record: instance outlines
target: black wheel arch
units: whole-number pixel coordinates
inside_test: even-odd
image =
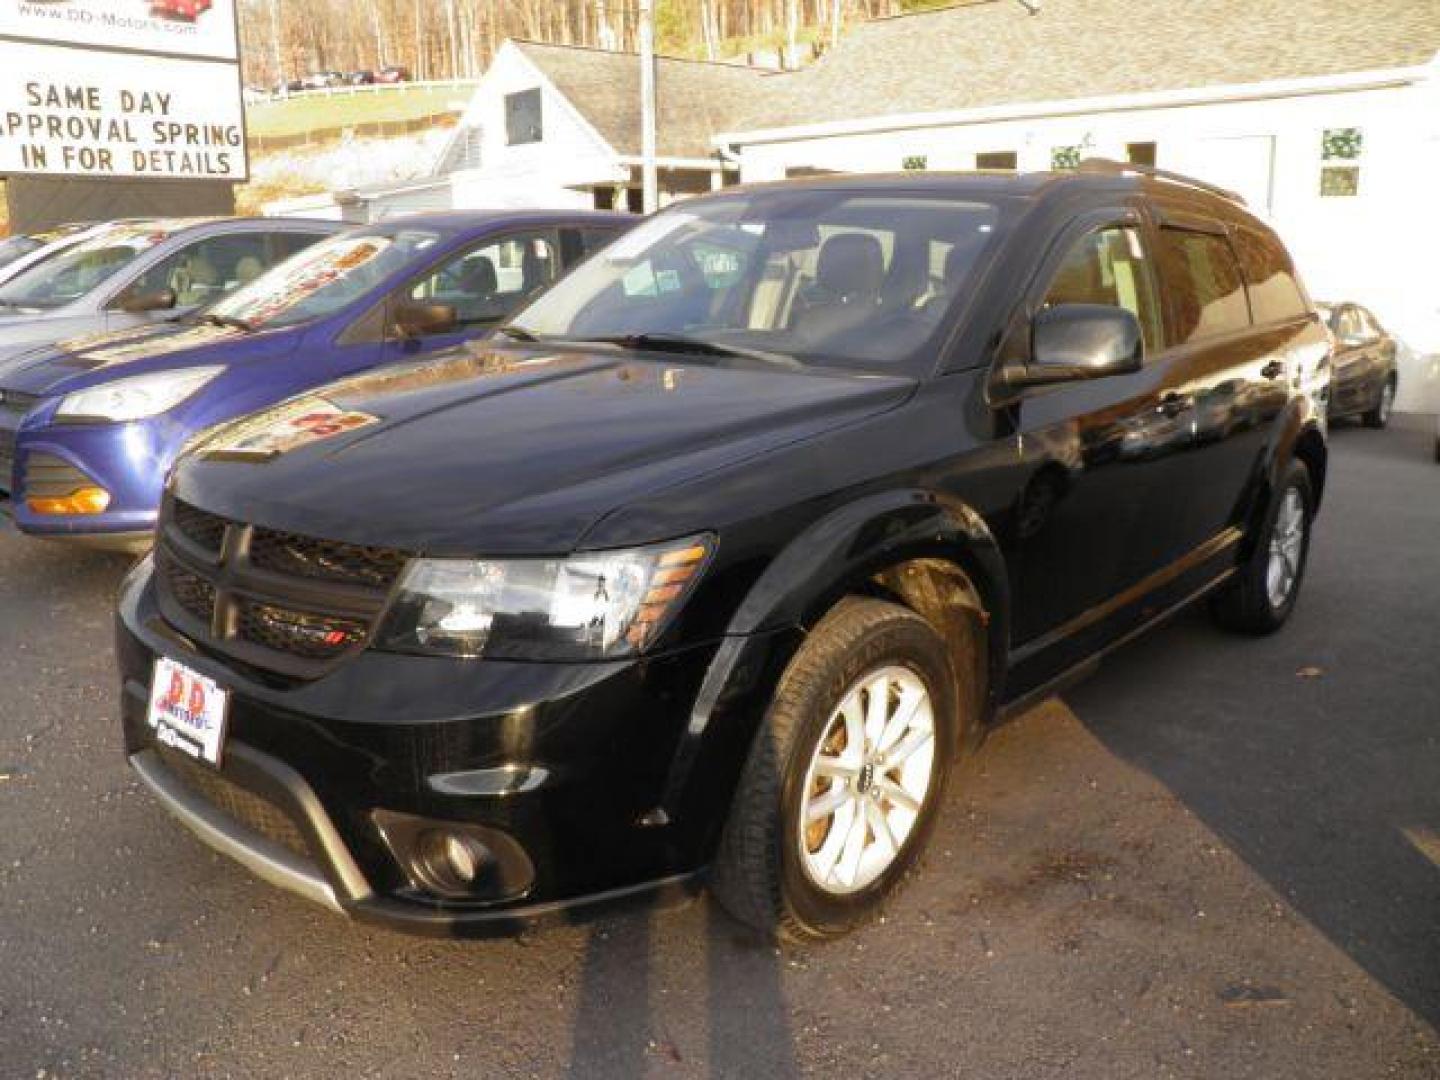
[[[957,661],[957,679],[968,664],[984,679],[969,679],[972,688],[983,682],[983,693],[961,694],[968,715],[961,718],[961,742],[974,746],[995,714],[1008,656],[1009,591],[1001,549],[980,515],[966,503],[928,490],[906,489],[868,495],[829,512],[791,540],[763,571],[738,606],[705,677],[671,765],[660,810],[667,821],[722,794],[727,804],[744,759],[735,752],[752,740],[779,679],[810,631],[831,608],[847,596],[863,595],[891,600],[920,614],[947,640]],[[713,790],[710,798],[696,798],[691,786],[698,780]]]

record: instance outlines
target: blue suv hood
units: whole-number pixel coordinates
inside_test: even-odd
[[[114,378],[217,361],[217,352],[226,351],[225,361],[236,346],[244,342],[246,355],[272,352],[293,347],[293,331],[248,334],[242,330],[203,323],[163,323],[133,329],[83,336],[43,346],[22,346],[0,351],[0,389],[39,396],[68,392]]]
[[[912,392],[914,380],[808,369],[786,370],[600,349],[585,351],[508,348],[475,344],[422,363],[398,365],[324,387],[291,405],[288,416],[321,417],[321,435],[295,439],[281,408],[221,429],[178,465],[174,480],[179,497],[227,517],[328,538],[437,554],[557,553],[575,549],[591,526],[608,512],[667,486],[765,454],[895,406]]]

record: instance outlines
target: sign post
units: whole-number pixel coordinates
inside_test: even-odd
[[[232,212],[234,184],[249,179],[234,0],[26,0],[0,0],[0,175],[6,176],[12,227],[33,228],[64,221],[140,215]]]

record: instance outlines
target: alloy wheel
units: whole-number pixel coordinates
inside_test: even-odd
[[[1269,544],[1269,560],[1266,579],[1267,596],[1273,609],[1280,609],[1289,598],[1298,578],[1306,524],[1303,499],[1298,488],[1288,487],[1285,493],[1274,523]]]
[[[833,895],[852,894],[875,882],[895,862],[917,822],[931,788],[935,751],[934,705],[923,681],[909,668],[891,665],[867,672],[848,689],[828,720],[806,771],[797,832],[800,858],[805,874],[816,887]]]

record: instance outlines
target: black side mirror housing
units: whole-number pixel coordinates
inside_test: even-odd
[[[404,304],[395,309],[393,320],[395,328],[402,337],[410,339],[453,331],[459,323],[455,306],[442,304]]]
[[[120,299],[118,305],[121,310],[127,313],[137,314],[174,309],[179,301],[174,290],[167,288],[151,292],[125,294]]]
[[[1014,388],[1099,378],[1135,372],[1141,369],[1144,355],[1143,334],[1139,323],[1133,313],[1117,306],[1089,304],[1064,304],[1042,310],[1032,321],[1031,357],[1027,364],[1008,367],[1005,373],[1006,382]]]

